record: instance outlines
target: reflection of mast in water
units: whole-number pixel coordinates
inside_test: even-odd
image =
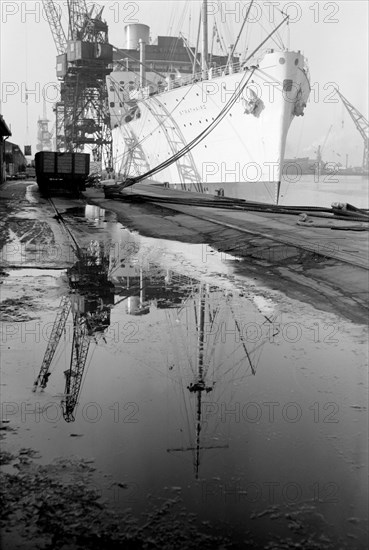
[[[194,379],[186,386],[190,394],[195,394],[195,437],[193,445],[167,449],[167,452],[177,452],[194,451],[194,468],[196,480],[199,476],[200,458],[200,450],[229,448],[229,444],[201,444],[203,426],[208,422],[202,418],[205,395],[213,396],[212,404],[216,404],[216,397],[212,394],[223,392],[219,387],[222,378],[228,373],[241,371],[243,378],[248,375],[255,375],[257,363],[260,357],[256,360],[256,350],[260,348],[260,353],[263,343],[261,343],[250,352],[247,348],[240,321],[236,316],[237,308],[233,307],[232,296],[226,296],[221,289],[199,283],[199,301],[194,310],[197,341],[196,350],[196,363],[194,373]],[[228,310],[234,323],[235,331],[238,335],[238,346],[227,355],[225,342],[220,343],[220,352],[225,354],[224,360],[218,361],[215,357],[215,347],[217,343],[222,329],[221,316],[221,306],[223,310],[223,314]],[[217,376],[215,380],[209,381],[209,372],[211,363],[216,363]],[[216,292],[221,293],[221,297],[213,309],[210,304],[211,293],[214,297]],[[180,321],[177,316],[176,322],[171,327],[180,327]],[[183,393],[185,410],[187,417],[186,395]],[[227,368],[225,373],[219,373],[224,364]],[[240,309],[241,318],[245,309],[242,303]],[[179,346],[178,338],[171,336],[176,342],[176,347]],[[239,349],[241,353],[241,358],[234,355]],[[184,348],[191,349],[191,345],[188,341]],[[234,361],[230,369],[227,361]],[[191,365],[191,360],[189,356],[187,367]],[[189,340],[188,329],[185,336]],[[266,318],[266,322],[271,323],[270,319]],[[183,304],[180,313],[185,309]]]
[[[206,294],[206,290],[202,284],[200,284],[200,296],[198,316],[198,373],[196,382],[190,384],[187,388],[190,392],[196,394],[196,436],[195,473],[196,479],[198,478],[200,461],[200,437],[202,425],[202,419],[201,415],[202,411],[202,392],[210,393],[213,389],[213,385],[209,386],[206,385],[204,377],[204,349],[205,327],[205,314]],[[228,448],[228,445],[219,445],[215,448]],[[206,449],[214,448],[214,446],[209,446],[201,448],[208,448]]]
[[[184,447],[167,449],[167,452],[175,452],[194,451],[194,467],[196,480],[198,479],[200,462],[200,450],[209,449],[229,448],[229,444],[209,445],[201,445],[202,415],[202,402],[203,392],[208,393],[212,392],[215,384],[214,381],[210,386],[206,382],[206,377],[208,365],[205,364],[205,329],[206,307],[206,299],[210,290],[200,283],[199,288],[199,299],[198,310],[195,309],[195,314],[197,337],[197,359],[196,363],[197,369],[195,381],[190,383],[187,387],[190,393],[195,394],[196,398],[195,436],[195,446]],[[212,315],[209,310],[209,318],[211,325],[215,322],[215,315]]]

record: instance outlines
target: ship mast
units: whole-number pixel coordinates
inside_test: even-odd
[[[207,79],[208,65],[208,8],[208,4],[207,0],[203,0],[202,7],[202,77],[204,80]]]

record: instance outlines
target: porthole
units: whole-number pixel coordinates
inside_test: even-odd
[[[279,60],[279,63],[283,65],[284,63],[285,65],[285,58],[281,57]]]

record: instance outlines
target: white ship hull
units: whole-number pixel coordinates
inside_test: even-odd
[[[302,115],[311,91],[307,72],[304,67],[304,58],[299,52],[268,52],[257,66],[231,74],[217,76],[189,85],[183,85],[167,91],[138,99],[135,115],[127,118],[128,108],[127,97],[121,94],[119,108],[110,110],[113,124],[113,152],[115,160],[115,170],[118,177],[143,174],[167,160],[190,143],[213,123],[214,127],[195,147],[177,161],[143,182],[167,184],[171,187],[211,193],[240,198],[270,202],[275,201],[275,191],[280,181],[288,130],[294,117]],[[116,79],[121,83],[130,78],[126,72],[110,74],[110,79]],[[226,110],[224,118],[215,122],[222,110]]]

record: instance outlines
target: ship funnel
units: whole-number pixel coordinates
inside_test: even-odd
[[[142,40],[146,44],[150,44],[150,27],[144,24],[130,24],[125,26],[125,49],[138,49],[139,45],[139,41]]]

